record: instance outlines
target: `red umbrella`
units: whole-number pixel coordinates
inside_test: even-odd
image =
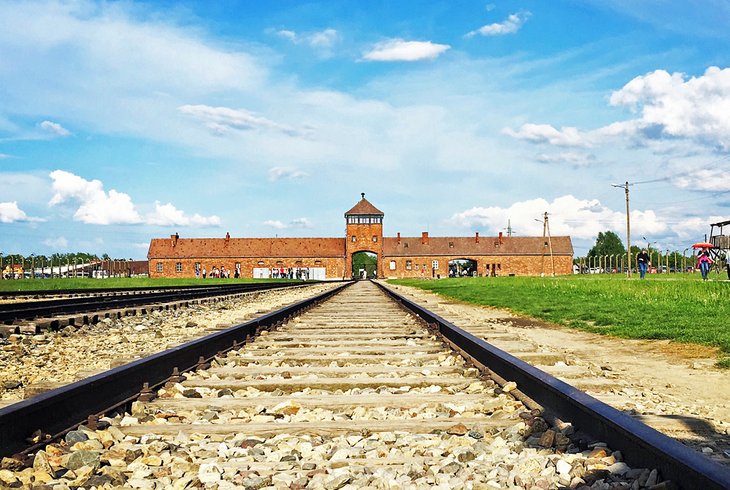
[[[707,248],[714,248],[714,245],[710,243],[706,242],[700,242],[692,245],[692,248],[702,249]]]

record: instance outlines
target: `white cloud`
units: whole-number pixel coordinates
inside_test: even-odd
[[[504,229],[510,219],[513,228],[522,236],[541,236],[543,231],[542,214],[547,211],[549,215],[550,230],[552,235],[566,235],[580,239],[593,239],[600,231],[625,229],[626,217],[624,212],[611,210],[595,199],[589,200],[578,199],[571,195],[566,195],[549,202],[541,198],[514,203],[509,208],[493,207],[475,207],[453,215],[451,219],[464,227],[484,226],[495,233]],[[644,211],[636,210],[631,213],[632,231],[641,234],[655,234],[667,230],[667,224],[659,220],[654,211],[648,210]]]
[[[50,207],[69,202],[80,204],[74,215],[74,219],[83,223],[104,225],[113,224],[134,224],[142,221],[134,206],[129,195],[112,189],[108,193],[104,191],[102,182],[98,180],[89,181],[71,173],[61,170],[55,170],[49,175],[53,180],[52,188],[55,193],[49,203]]]
[[[402,39],[393,39],[376,44],[372,50],[363,55],[363,59],[371,61],[417,61],[427,59],[434,59],[451,47],[445,44],[438,44],[427,41],[406,41]]]
[[[146,224],[166,226],[174,225],[187,226],[219,226],[221,221],[219,217],[214,215],[207,217],[202,216],[198,214],[186,215],[183,210],[178,210],[172,203],[162,204],[156,200],[154,212],[146,216],[145,220]]]
[[[278,229],[293,228],[312,228],[312,222],[307,218],[303,217],[291,220],[289,223],[285,223],[279,220],[267,220],[263,222],[264,225]]]
[[[312,226],[312,221],[307,218],[301,217],[303,218],[297,218],[291,221],[290,224],[292,227],[311,228]]]
[[[2,153],[0,153],[0,160],[7,159],[11,158],[11,155]]]
[[[53,249],[66,249],[68,246],[68,241],[64,236],[60,236],[55,238],[49,238],[45,239],[42,243],[47,246]]]
[[[280,30],[275,32],[277,35],[295,43],[298,41],[298,37],[296,33],[296,32],[289,30]]]
[[[279,30],[274,33],[279,36],[295,44],[306,44],[314,48],[325,49],[333,47],[339,40],[340,36],[337,30],[330,28],[328,28],[321,31],[311,33],[301,34],[301,35],[294,31],[286,29]]]
[[[596,156],[594,154],[574,152],[567,151],[554,154],[540,154],[536,156],[536,160],[541,163],[548,164],[560,164],[565,163],[573,165],[577,167],[588,166],[594,164],[596,160]]]
[[[56,170],[49,175],[53,180],[52,187],[54,194],[49,203],[50,207],[66,203],[72,203],[79,206],[74,214],[74,219],[87,224],[109,225],[114,224],[135,224],[195,226],[219,226],[220,218],[216,216],[205,217],[198,214],[188,215],[170,203],[164,204],[155,201],[155,210],[143,219],[138,212],[129,195],[113,190],[106,192],[103,183],[98,180],[90,181],[66,171]]]
[[[278,229],[283,229],[287,227],[287,225],[282,222],[278,220],[267,220],[262,223],[266,226],[272,227]]]
[[[621,89],[613,93],[610,98],[611,105],[627,107],[636,112],[640,111],[641,117],[635,121],[634,131],[640,131],[642,136],[648,138],[676,137],[692,139],[720,146],[725,150],[730,149],[730,120],[727,116],[730,112],[730,68],[708,67],[703,76],[687,78],[683,73],[670,74],[664,70],[659,70],[634,78]]]
[[[265,118],[258,116],[253,113],[243,109],[233,109],[225,107],[213,107],[205,105],[183,105],[177,109],[184,114],[189,115],[203,122],[214,133],[218,135],[224,135],[232,131],[248,131],[257,129],[266,130],[272,130],[286,134],[290,136],[302,136],[304,132],[275,122]]]
[[[730,149],[730,120],[727,116],[730,112],[730,68],[724,69],[709,67],[703,76],[687,78],[683,73],[670,74],[664,70],[658,70],[635,78],[610,95],[610,105],[626,107],[635,113],[640,113],[640,117],[612,123],[594,130],[584,131],[574,127],[556,128],[548,124],[524,124],[516,131],[509,128],[502,129],[504,134],[533,143],[577,147],[590,147],[622,139],[627,146],[645,146],[653,141],[680,138],[726,151]]]
[[[313,47],[320,48],[327,48],[331,47],[338,41],[339,37],[338,32],[334,29],[329,28],[322,31],[311,34],[307,38],[308,43]]]
[[[684,173],[670,180],[671,182],[679,188],[686,189],[703,191],[724,192],[730,191],[730,172],[725,168],[698,168],[692,171]]]
[[[565,127],[558,130],[552,126],[547,124],[536,124],[528,123],[522,125],[519,130],[515,131],[509,128],[503,129],[502,133],[514,138],[524,140],[533,143],[545,143],[558,146],[575,147],[588,147],[592,146],[592,137],[586,133],[580,131],[574,127]]]
[[[27,222],[37,222],[46,221],[40,218],[30,217],[22,210],[18,206],[17,201],[13,201],[11,202],[0,202],[0,223]]]
[[[293,167],[274,167],[269,170],[269,181],[276,181],[284,179],[292,180],[306,178],[308,174]]]
[[[57,136],[64,137],[69,137],[72,133],[65,128],[59,124],[48,120],[45,120],[39,124],[39,127]]]
[[[500,23],[494,23],[485,25],[474,31],[467,33],[465,37],[471,37],[477,34],[484,36],[493,36],[513,34],[519,31],[519,30],[531,15],[531,12],[520,12],[509,15],[507,19]]]

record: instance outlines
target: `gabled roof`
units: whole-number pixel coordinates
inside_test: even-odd
[[[480,236],[478,244],[475,236],[470,237],[429,237],[426,244],[422,243],[424,237],[401,237],[399,241],[398,237],[383,237],[383,256],[422,256],[437,255],[460,256],[467,258],[478,255],[536,255],[549,254],[549,248],[546,244],[547,240],[542,237],[503,237],[500,242],[499,237]],[[573,255],[573,249],[571,240],[569,236],[552,236],[551,242],[554,255]]]
[[[364,193],[361,193],[362,198],[355,206],[345,213],[345,216],[358,215],[369,215],[384,216],[383,212],[379,210],[366,199]]]
[[[344,257],[345,243],[345,238],[196,238],[156,238],[151,240],[148,256],[149,259],[158,258],[208,258],[227,257],[250,258],[276,258],[299,257],[319,258]]]

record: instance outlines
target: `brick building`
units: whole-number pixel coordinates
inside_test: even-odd
[[[573,248],[570,236],[544,237],[484,237],[477,233],[471,237],[430,237],[426,231],[419,237],[383,237],[383,214],[362,195],[362,199],[345,214],[346,234],[345,238],[232,238],[227,233],[225,238],[181,238],[177,234],[167,238],[151,239],[148,255],[149,277],[192,277],[223,268],[230,272],[230,276],[263,278],[279,276],[283,273],[313,279],[337,279],[355,277],[446,277],[456,275],[500,276],[511,275],[572,274]],[[373,266],[361,266],[357,258],[361,253],[372,256]]]

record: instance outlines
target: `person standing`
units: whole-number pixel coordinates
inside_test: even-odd
[[[642,249],[637,255],[636,259],[640,274],[640,279],[644,279],[647,269],[650,264],[650,258],[648,253],[646,249]]]
[[[706,281],[708,278],[709,268],[712,263],[712,259],[710,258],[709,253],[707,249],[703,249],[698,258],[698,266],[702,275],[702,279]]]

